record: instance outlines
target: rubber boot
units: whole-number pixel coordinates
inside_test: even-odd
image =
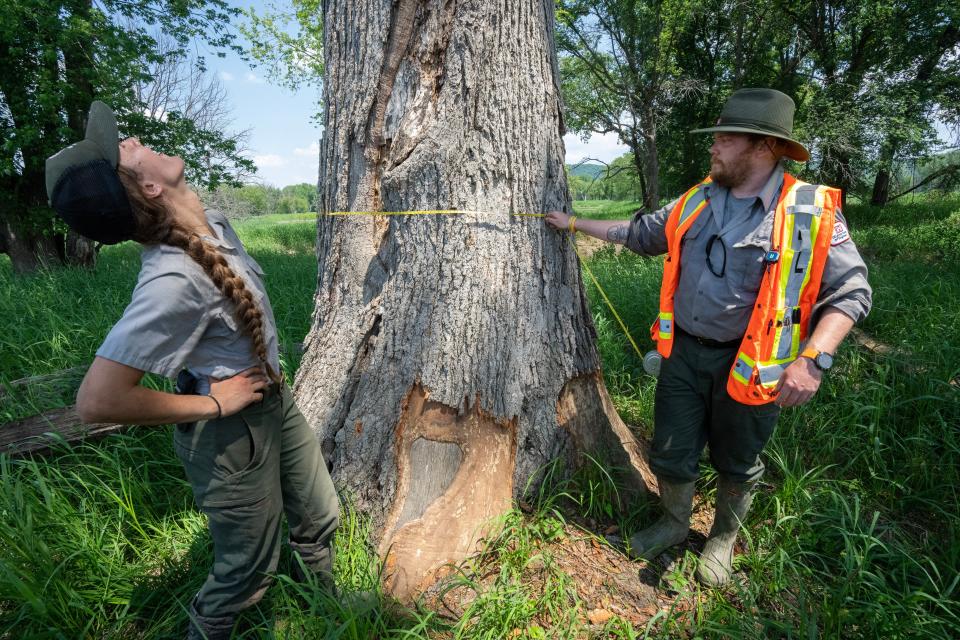
[[[684,541],[688,534],[695,486],[695,482],[679,483],[672,483],[658,477],[661,505],[664,513],[660,519],[649,527],[640,531],[630,538],[631,555],[651,560],[666,550]]]
[[[734,545],[739,528],[746,516],[752,501],[755,482],[747,483],[737,483],[724,476],[720,476],[718,484],[716,508],[713,524],[707,541],[700,558],[697,569],[697,577],[704,586],[714,587],[722,586],[730,580]]]
[[[333,575],[333,569],[335,553],[332,541],[317,543],[298,543],[290,540],[291,549],[297,553],[310,574],[316,577],[317,582],[322,589],[335,597],[337,593]],[[302,569],[300,561],[295,557],[291,559],[291,577],[297,582],[303,582],[307,580],[307,576]]]
[[[187,640],[227,640],[231,637],[236,620],[236,616],[211,617],[201,616],[196,610],[196,597],[189,608],[190,620],[188,624]]]

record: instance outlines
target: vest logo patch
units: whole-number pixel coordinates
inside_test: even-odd
[[[837,219],[835,222],[831,242],[831,246],[836,246],[850,240],[850,236],[847,227],[841,220]]]

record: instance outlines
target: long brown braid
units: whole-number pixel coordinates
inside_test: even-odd
[[[281,377],[273,369],[268,360],[263,327],[263,315],[244,279],[234,272],[222,254],[213,246],[203,241],[198,234],[192,232],[180,225],[161,202],[144,196],[140,188],[137,174],[128,168],[118,167],[118,174],[127,194],[137,222],[132,239],[143,244],[165,244],[180,248],[200,266],[221,293],[233,302],[235,316],[253,343],[256,356],[265,367],[269,377],[276,383]]]

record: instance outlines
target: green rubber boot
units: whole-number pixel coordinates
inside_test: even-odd
[[[652,525],[640,531],[630,538],[631,554],[635,557],[651,560],[666,550],[684,541],[688,535],[695,486],[695,482],[681,483],[671,483],[658,476],[661,504],[664,513],[660,519]]]
[[[733,548],[740,525],[744,521],[752,502],[754,483],[736,483],[721,475],[718,484],[716,509],[713,524],[706,544],[700,558],[697,569],[697,577],[702,584],[711,587],[722,586],[729,581],[732,569]]]

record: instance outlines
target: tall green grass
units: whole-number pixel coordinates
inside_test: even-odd
[[[548,472],[542,485],[530,489],[531,510],[507,513],[483,552],[455,573],[445,587],[473,594],[461,617],[453,621],[423,607],[404,610],[387,605],[378,593],[378,561],[367,545],[366,521],[347,507],[338,538],[337,575],[347,594],[369,591],[373,596],[334,602],[313,585],[296,585],[285,576],[290,563],[285,551],[276,585],[247,616],[239,637],[320,638],[678,638],[948,638],[960,636],[960,423],[959,272],[949,239],[960,208],[960,198],[926,198],[878,209],[852,204],[846,213],[856,242],[868,258],[876,305],[861,329],[894,350],[885,356],[847,342],[813,403],[785,412],[765,457],[768,471],[744,530],[745,553],[736,559],[743,578],[725,591],[700,590],[691,575],[695,559],[688,552],[670,572],[677,605],[662,611],[641,629],[615,617],[602,630],[584,625],[576,577],[564,573],[551,557],[551,545],[562,543],[567,526],[585,519],[616,523],[627,536],[657,515],[650,501],[624,508],[614,474],[599,461],[589,463],[571,478]],[[170,428],[153,426],[77,447],[64,446],[47,457],[0,459],[0,638],[177,638],[186,624],[185,605],[202,582],[210,560],[210,542],[169,443]],[[0,382],[85,364],[129,298],[139,265],[135,246],[106,248],[96,271],[64,270],[23,277],[11,274],[8,262],[0,262],[0,311],[14,320],[0,339]],[[298,365],[295,347],[309,327],[316,276],[312,221],[248,220],[237,227],[249,251],[265,269],[290,372]],[[662,262],[605,247],[591,256],[589,264],[642,348],[652,348],[646,333],[654,314]],[[649,435],[654,384],[588,281],[606,383],[622,416]],[[4,397],[0,421],[72,401],[67,392]],[[578,214],[608,219],[629,217],[636,203],[576,203]],[[523,577],[531,562],[542,566],[543,580],[534,585]],[[706,466],[701,492],[713,493],[713,475]]]

